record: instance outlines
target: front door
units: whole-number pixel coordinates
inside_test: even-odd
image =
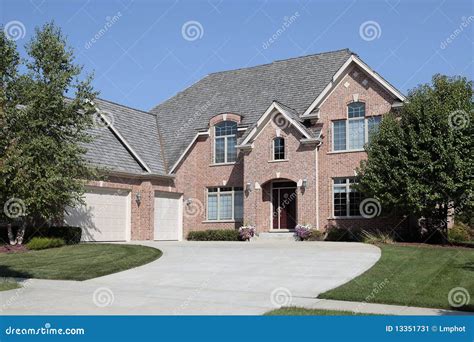
[[[272,190],[272,205],[273,203],[272,219],[273,223],[272,224],[273,229],[294,229],[296,225],[296,187],[293,187],[291,183],[275,183]]]

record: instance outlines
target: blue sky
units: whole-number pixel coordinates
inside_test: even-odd
[[[101,92],[100,97],[140,109],[148,110],[212,72],[263,64],[276,60],[345,48],[349,48],[404,93],[418,84],[428,82],[433,74],[463,75],[472,79],[474,68],[474,2],[467,0],[444,0],[328,1],[205,1],[104,0],[100,1],[0,0],[0,22],[9,28],[18,45],[22,46],[29,40],[35,27],[53,19],[63,30],[76,53],[78,63],[84,65],[86,71],[95,71],[94,87]]]

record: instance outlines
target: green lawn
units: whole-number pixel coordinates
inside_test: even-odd
[[[450,248],[426,246],[381,245],[382,255],[376,265],[360,276],[346,284],[322,294],[317,298],[392,304],[474,311],[474,249],[464,248]],[[467,290],[470,295],[470,302],[464,306],[457,308],[451,307],[448,301],[448,294],[455,287],[461,287]]]
[[[273,310],[266,313],[263,315],[270,316],[331,316],[366,315],[372,315],[370,314],[364,314],[347,311],[326,310],[318,309],[308,309],[296,307],[284,307],[282,308]]]
[[[125,270],[145,264],[157,259],[162,255],[161,251],[154,248],[136,245],[102,244],[79,244],[44,250],[0,255],[0,277],[40,278],[45,279],[80,280],[85,280]]]

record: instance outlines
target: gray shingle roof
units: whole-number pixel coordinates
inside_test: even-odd
[[[166,175],[166,171],[165,164],[161,150],[161,146],[158,131],[156,116],[150,113],[138,110],[101,99],[96,98],[94,101],[95,105],[104,113],[111,123],[138,156],[150,169],[151,173]],[[93,142],[87,145],[88,151],[85,157],[93,163],[98,165],[107,167],[115,171],[119,171],[135,173],[148,173],[145,169],[127,148],[113,132],[110,128],[95,128],[90,131],[91,135],[95,138]]]
[[[104,127],[105,128],[94,128],[88,131],[93,138],[93,141],[85,146],[87,150],[85,157],[90,162],[97,166],[107,168],[108,170],[140,174],[146,172],[114,135],[112,131],[108,128]]]
[[[336,51],[278,61],[265,65],[210,74],[198,82],[159,105],[153,108],[151,112],[157,115],[160,133],[162,137],[165,157],[170,168],[175,163],[196,134],[198,128],[207,127],[210,118],[220,113],[236,113],[243,116],[242,124],[253,125],[271,104],[275,100],[290,108],[293,114],[297,116],[305,111],[331,80],[333,76],[349,57],[352,53],[347,49]]]

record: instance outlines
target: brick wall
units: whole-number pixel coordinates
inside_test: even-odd
[[[210,135],[200,137],[176,171],[176,189],[184,194],[184,199],[191,199],[193,204],[184,206],[184,231],[185,237],[190,230],[219,229],[231,229],[240,226],[241,222],[206,222],[206,187],[214,186],[245,187],[247,183],[251,184],[253,190],[244,194],[244,222],[256,225],[258,231],[268,231],[271,227],[272,208],[270,192],[272,180],[287,179],[296,182],[303,179],[307,179],[307,188],[297,190],[297,222],[317,226],[316,155],[316,147],[302,145],[299,141],[301,134],[292,126],[278,127],[270,123],[259,133],[250,151],[240,152],[236,163],[228,165],[212,165],[214,133],[212,126],[224,119],[222,113],[209,120]],[[393,100],[390,94],[369,78],[362,70],[354,67],[347,73],[320,107],[320,119],[313,121],[311,129],[322,127],[322,145],[318,148],[319,180],[319,228],[324,230],[331,226],[351,226],[360,227],[396,225],[398,219],[388,221],[382,218],[369,220],[365,219],[333,219],[332,214],[332,181],[334,177],[353,177],[360,161],[366,158],[366,152],[353,152],[335,153],[331,151],[331,121],[347,118],[347,105],[354,101],[366,102],[366,116],[380,115],[389,111]],[[278,134],[285,138],[287,161],[272,162],[272,141]],[[225,120],[240,121],[239,115],[227,114]],[[256,182],[261,187],[255,190]]]
[[[322,124],[322,138],[323,142],[319,150],[319,188],[320,228],[325,229],[329,226],[337,225],[345,227],[353,226],[366,227],[374,224],[378,226],[384,224],[377,223],[376,219],[370,220],[364,219],[338,220],[332,219],[332,186],[334,177],[354,177],[356,169],[367,156],[365,152],[352,152],[336,153],[332,152],[332,142],[331,121],[347,118],[347,105],[355,100],[364,102],[366,107],[366,116],[380,115],[390,111],[392,102],[390,95],[358,68],[352,68],[346,75],[326,100],[320,107],[320,118],[317,123]],[[367,80],[367,85],[363,84],[363,80]]]
[[[258,231],[268,231],[272,226],[271,181],[287,179],[297,183],[301,180],[307,179],[306,189],[298,188],[296,192],[296,222],[316,225],[315,156],[315,146],[305,146],[300,143],[302,136],[298,130],[291,126],[281,129],[269,122],[263,129],[254,142],[252,150],[244,156],[244,184],[251,183],[254,190],[244,196],[244,216],[246,221],[255,225]],[[278,136],[285,138],[285,161],[273,161],[273,140]],[[255,189],[255,183],[259,184],[262,189]]]
[[[213,151],[214,131],[213,126],[224,119],[239,122],[240,116],[233,114],[220,114],[211,119],[209,124],[211,128],[209,136],[200,136],[178,168],[176,172],[176,187],[179,192],[183,193],[184,202],[183,211],[183,233],[185,238],[190,230],[223,229],[234,229],[240,227],[243,222],[210,222],[206,221],[206,216],[207,188],[216,186],[239,187],[243,187],[243,170],[242,155],[237,155],[237,161],[228,165],[213,165]],[[191,204],[186,204],[187,199],[191,200]]]

